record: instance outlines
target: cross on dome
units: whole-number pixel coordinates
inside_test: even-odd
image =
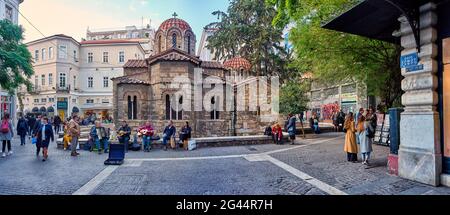
[[[178,16],[178,15],[175,11],[174,14],[171,15],[175,18],[179,17]]]

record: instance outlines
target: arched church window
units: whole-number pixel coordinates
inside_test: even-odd
[[[179,99],[177,107],[177,117],[176,119],[178,120],[182,120],[183,114],[182,107],[183,101],[183,97],[182,95]]]
[[[136,120],[137,118],[137,96],[134,96],[133,101],[133,119]]]
[[[212,97],[211,100],[211,105],[212,109],[211,114],[211,120],[215,120],[219,119],[219,113],[218,109],[219,103],[217,101],[216,97]]]
[[[168,95],[166,95],[166,100],[165,98],[166,102],[166,120],[170,120],[171,118],[171,111],[170,96]]]
[[[127,111],[128,115],[128,119],[131,120],[133,115],[132,116],[133,107],[132,109],[133,104],[132,103],[131,96],[128,96],[128,113]]]
[[[162,37],[160,34],[159,36],[158,50],[159,54],[162,50]]]
[[[188,42],[187,40],[187,48],[188,54],[191,54],[191,38],[190,34],[187,38]]]
[[[175,48],[177,47],[177,37],[176,33],[173,33],[172,36],[172,47]]]

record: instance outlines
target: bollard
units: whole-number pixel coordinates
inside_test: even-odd
[[[388,157],[388,170],[389,174],[398,175],[398,153],[400,145],[400,124],[401,114],[404,110],[401,108],[391,108],[393,109],[389,109],[390,142],[390,153]]]
[[[398,155],[398,151],[400,146],[400,120],[401,114],[404,110],[401,108],[392,108],[390,109],[389,110],[389,114],[390,134],[390,153],[396,155]]]

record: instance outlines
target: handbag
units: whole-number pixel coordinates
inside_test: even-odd
[[[38,138],[34,137],[31,139],[31,142],[34,146],[37,142],[37,139]]]

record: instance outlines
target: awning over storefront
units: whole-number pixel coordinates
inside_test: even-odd
[[[53,107],[49,107],[48,109],[47,107],[47,111],[50,113],[54,113],[55,111]]]
[[[45,107],[41,107],[39,111],[42,113],[48,112],[47,111],[47,109]]]
[[[72,110],[73,113],[79,113],[80,111],[78,107],[73,107]]]
[[[32,110],[33,113],[38,113],[39,112],[39,108],[38,107],[34,107]]]
[[[431,1],[429,0],[365,0],[339,16],[322,26],[327,29],[339,31],[384,41],[392,43],[399,43],[400,39],[392,35],[395,31],[399,29],[400,25],[398,18],[403,15],[407,14],[411,21],[416,21],[418,18],[418,7]],[[437,3],[447,1],[445,0],[436,0],[433,2]]]

